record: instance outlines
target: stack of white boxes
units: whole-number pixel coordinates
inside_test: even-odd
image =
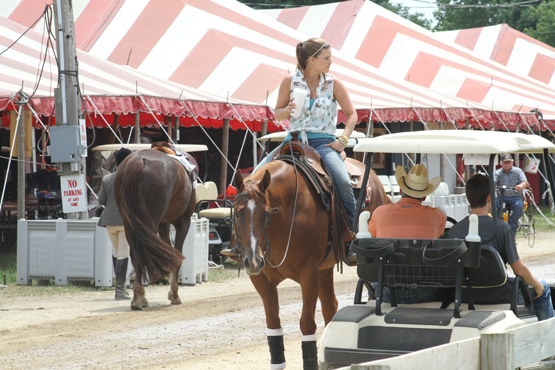
[[[205,218],[198,218],[196,213],[192,215],[190,227],[183,246],[183,254],[185,259],[182,263],[179,274],[183,285],[194,285],[198,283],[206,282],[208,278],[208,260],[209,230],[209,221]]]

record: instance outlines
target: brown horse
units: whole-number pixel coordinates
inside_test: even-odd
[[[190,176],[182,165],[167,155],[155,150],[142,150],[129,156],[120,165],[115,176],[115,198],[124,223],[125,233],[130,246],[130,256],[135,271],[134,294],[131,304],[131,309],[140,310],[148,305],[143,284],[143,276],[147,276],[152,282],[170,276],[170,289],[168,297],[172,304],[182,304],[178,294],[178,271],[183,260],[182,249],[195,207],[195,194]],[[172,247],[169,235],[170,224],[174,225],[176,231],[175,240],[175,248]]]
[[[244,180],[238,171],[234,176],[234,186],[238,189],[234,205],[235,242],[239,245],[243,257],[242,261],[255,288],[262,298],[266,315],[267,335],[271,356],[272,369],[285,368],[283,333],[280,322],[277,285],[286,279],[291,279],[299,283],[301,287],[303,305],[300,322],[304,369],[318,369],[315,314],[317,299],[320,300],[325,323],[330,322],[337,310],[337,300],[334,292],[333,271],[335,263],[334,254],[328,252],[328,236],[331,214],[325,210],[320,197],[316,192],[309,179],[300,171],[296,171],[293,165],[275,159],[263,166]],[[386,199],[385,192],[377,176],[372,172],[371,178],[378,192]]]

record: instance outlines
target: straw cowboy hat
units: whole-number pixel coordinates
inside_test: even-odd
[[[432,193],[439,185],[441,181],[441,177],[436,177],[428,181],[428,173],[426,167],[423,165],[419,164],[413,167],[412,167],[408,174],[402,166],[397,166],[395,173],[398,185],[399,185],[403,192],[412,197],[417,198],[423,198]]]

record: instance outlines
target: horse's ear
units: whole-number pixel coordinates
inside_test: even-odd
[[[268,187],[269,187],[271,180],[271,175],[269,171],[267,170],[266,170],[262,179],[259,183],[258,186],[261,192],[265,192]]]
[[[241,170],[237,170],[234,175],[233,182],[234,187],[239,191],[243,186],[243,177],[240,171]]]

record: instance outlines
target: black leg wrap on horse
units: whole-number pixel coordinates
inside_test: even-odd
[[[271,357],[271,364],[281,364],[286,362],[284,353],[284,349],[283,334],[278,336],[267,336],[268,343],[270,351]]]
[[[303,370],[318,370],[318,363],[317,346],[316,341],[302,341],[303,366]]]

